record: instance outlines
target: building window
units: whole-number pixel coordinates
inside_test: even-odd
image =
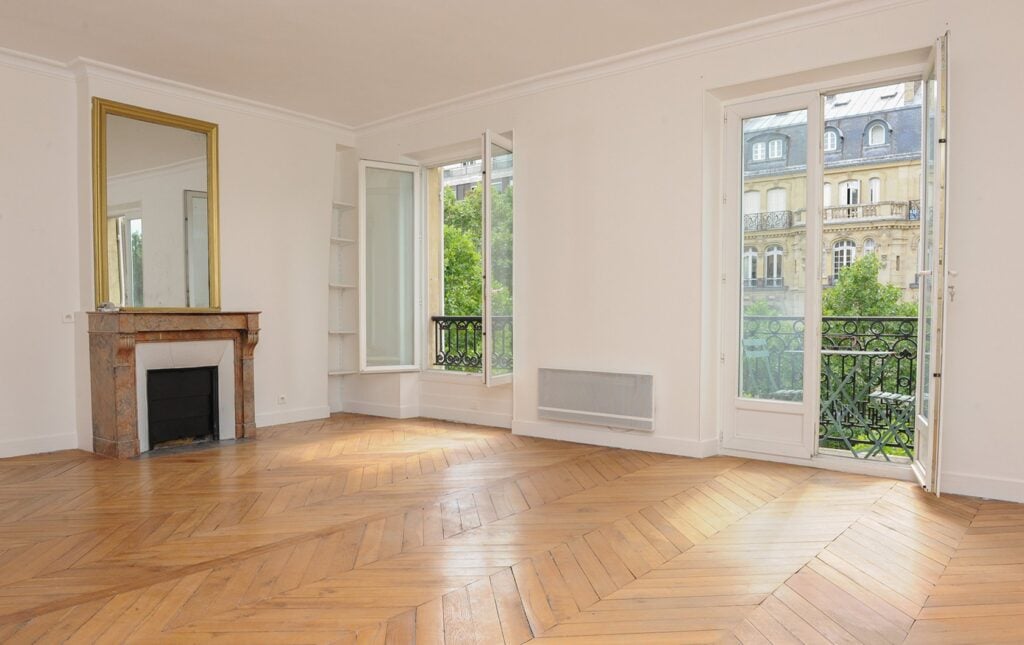
[[[880,123],[876,123],[869,128],[868,135],[868,146],[875,146],[884,145],[886,142],[886,127]]]
[[[763,161],[766,157],[766,144],[763,142],[758,142],[753,144],[752,149],[752,161]]]
[[[823,206],[827,208],[832,206],[832,185],[829,183],[825,183],[823,187]]]
[[[838,150],[838,134],[835,130],[829,129],[824,132],[824,150],[827,152],[833,152]]]
[[[767,248],[765,256],[765,287],[783,287],[782,263],[783,251],[782,247],[775,245]]]
[[[879,203],[881,200],[881,179],[876,177],[869,180],[869,203]]]
[[[767,191],[767,211],[772,212],[784,211],[788,210],[787,190],[784,188],[772,188]]]
[[[849,205],[855,205],[860,203],[859,195],[860,185],[860,180],[851,180],[839,183],[839,190],[840,204],[844,206]]]
[[[751,214],[760,212],[760,191],[753,190],[744,192],[743,197],[743,214]]]
[[[743,285],[747,287],[752,287],[757,285],[757,269],[758,253],[756,248],[752,247],[744,247],[742,266],[743,277]]]
[[[863,248],[865,254],[870,254],[875,252],[876,248],[876,243],[873,239],[869,238],[864,241]]]
[[[850,240],[841,240],[834,243],[833,248],[833,263],[832,282],[834,283],[839,279],[841,270],[846,267],[851,265],[855,259],[856,247],[855,243]]]
[[[783,139],[772,139],[768,144],[768,157],[771,159],[781,159],[783,156]]]

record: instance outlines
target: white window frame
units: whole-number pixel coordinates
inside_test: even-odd
[[[767,247],[765,254],[764,287],[778,287],[783,286],[781,282],[783,278],[782,264],[784,255],[784,250],[782,245],[774,244]]]
[[[378,373],[420,371],[423,358],[423,248],[422,167],[413,165],[361,160],[358,165],[358,245],[359,255],[357,263],[359,276],[359,371],[367,373]],[[366,250],[366,195],[365,174],[366,168],[373,168],[413,173],[413,187],[414,254],[413,263],[413,296],[412,363],[382,366],[371,366],[367,364],[367,341],[366,272],[365,268]]]
[[[784,187],[777,187],[767,190],[767,212],[777,212],[789,210],[789,197],[788,190]],[[782,194],[782,208],[776,208],[777,204],[772,203],[777,200],[772,197]]]
[[[832,184],[826,181],[823,185],[823,195],[822,202],[823,208],[828,208],[832,207]]]
[[[768,143],[768,158],[773,160],[778,159],[782,159],[784,156],[784,142],[782,138],[776,138],[770,140]]]
[[[756,286],[757,280],[757,266],[759,253],[757,247],[747,246],[743,248],[742,280],[744,285],[748,287],[752,287]]]
[[[860,180],[853,179],[844,181],[839,183],[840,206],[856,206],[860,204]],[[855,195],[855,199],[851,201],[850,196]]]
[[[766,149],[767,145],[764,141],[752,143],[752,148],[751,157],[753,161],[764,161],[767,157]]]
[[[743,193],[743,214],[755,214],[761,212],[761,190],[748,190]],[[752,203],[755,201],[750,197],[756,197],[756,203]]]
[[[838,150],[838,133],[833,129],[826,129],[824,135],[824,152],[833,152]]]
[[[842,268],[850,266],[856,259],[856,243],[846,238],[833,243],[832,250],[832,282],[834,283],[838,280]]]
[[[888,134],[887,129],[885,125],[881,123],[875,123],[868,128],[868,146],[879,146],[887,144]],[[881,132],[880,141],[875,141],[875,132]]]
[[[869,203],[875,204],[881,202],[881,179],[878,177],[873,177],[869,179]]]
[[[875,252],[877,247],[876,241],[872,238],[868,238],[864,240],[863,248],[864,254],[870,254]]]

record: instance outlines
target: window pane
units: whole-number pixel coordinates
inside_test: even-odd
[[[744,147],[749,146],[751,140],[769,138],[768,157],[786,159],[770,170],[751,170],[744,162],[742,190],[745,196],[741,216],[743,232],[740,250],[741,292],[741,320],[739,356],[739,397],[793,401],[803,401],[803,345],[805,298],[804,277],[796,261],[787,262],[787,258],[802,257],[806,252],[806,227],[793,227],[806,209],[806,173],[807,111],[800,110],[746,119],[743,123]],[[767,212],[751,211],[745,195],[767,192]],[[753,144],[754,151],[765,143]],[[786,155],[784,141],[789,141]]]
[[[513,372],[513,153],[493,143],[491,149],[490,204],[491,208],[488,280],[490,288],[491,323],[491,376],[500,376]]]
[[[366,363],[368,367],[403,366],[414,364],[415,302],[415,228],[414,175],[411,171],[366,167],[365,172],[365,304]]]

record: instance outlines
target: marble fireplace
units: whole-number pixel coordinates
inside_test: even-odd
[[[146,436],[146,370],[214,366],[219,369],[219,398],[220,438],[255,437],[253,353],[259,338],[259,312],[211,312],[207,311],[159,312],[141,311],[90,312],[88,325],[90,357],[93,446],[94,452],[115,458],[132,458],[149,448]]]

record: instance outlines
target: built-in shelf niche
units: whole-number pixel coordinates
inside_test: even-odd
[[[358,160],[354,150],[339,147],[335,156],[334,179],[334,200],[331,206],[331,226],[329,240],[330,254],[327,281],[328,315],[328,395],[331,412],[343,411],[343,392],[345,377],[358,373],[359,336],[358,331],[359,294],[358,287],[358,213],[356,201],[356,177]]]

